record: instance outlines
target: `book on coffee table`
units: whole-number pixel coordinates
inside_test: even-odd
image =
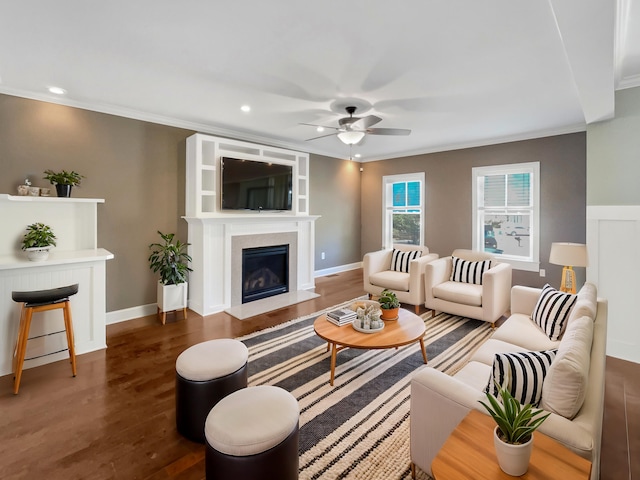
[[[352,310],[344,308],[346,309],[340,309],[329,312],[326,315],[327,320],[335,324],[340,326],[345,325],[350,323],[357,317],[356,313]]]
[[[330,317],[326,317],[326,320],[335,325],[340,327],[346,325],[350,325],[356,319],[349,319],[345,321],[339,321],[334,319]]]

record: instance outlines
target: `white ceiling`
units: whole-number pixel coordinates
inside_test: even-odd
[[[319,133],[300,122],[335,125],[349,103],[360,107],[356,115],[375,114],[383,119],[376,127],[411,128],[411,136],[368,136],[352,149],[363,161],[584,130],[586,124],[614,116],[614,89],[640,85],[640,11],[635,0],[401,0],[325,0],[315,3],[297,0],[198,0],[28,1],[0,0],[0,93],[43,100],[347,159],[350,149],[334,136],[305,142]],[[48,86],[60,86],[68,91],[64,98],[47,93]],[[242,104],[251,105],[250,114],[239,111]]]

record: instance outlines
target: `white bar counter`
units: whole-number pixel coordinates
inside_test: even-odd
[[[11,292],[49,289],[79,283],[79,292],[70,298],[71,303],[76,352],[80,354],[106,348],[106,261],[115,257],[107,250],[97,247],[97,205],[105,201],[101,199],[43,197],[22,197],[0,194],[0,221],[3,227],[3,234],[0,239],[0,375],[12,374],[12,362],[20,315],[21,305],[12,300]],[[29,337],[39,337],[28,342],[26,358],[33,358],[26,361],[24,369],[68,358],[62,313],[55,310],[34,315]],[[21,239],[26,231],[26,226],[35,222],[41,222],[51,226],[57,238],[57,246],[53,247],[47,260],[39,262],[29,261],[21,248]],[[77,375],[83,375],[80,368]]]

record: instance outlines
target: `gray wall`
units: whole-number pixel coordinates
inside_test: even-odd
[[[0,160],[2,168],[0,179],[0,193],[16,194],[16,187],[29,177],[34,186],[50,186],[48,181],[42,180],[44,169],[75,170],[86,176],[80,187],[73,190],[73,197],[104,198],[106,202],[98,206],[98,246],[113,252],[116,258],[107,262],[107,312],[156,303],[155,283],[157,278],[148,267],[149,244],[159,240],[156,231],[175,232],[181,240],[187,241],[187,224],[181,217],[184,213],[186,139],[192,131],[0,94]],[[357,163],[312,155],[310,159],[310,213],[323,216],[316,223],[316,269],[324,269],[360,261],[359,201],[360,195]],[[320,260],[321,251],[326,252],[326,260]]]
[[[555,286],[559,285],[562,267],[548,264],[551,243],[555,241],[568,241],[582,243],[586,242],[586,133],[574,134],[422,155],[365,163],[362,178],[362,253],[380,249],[382,240],[382,177],[390,174],[425,172],[426,190],[425,194],[426,208],[425,243],[431,251],[443,256],[450,255],[455,248],[472,248],[472,167],[539,161],[541,176],[540,214],[541,228],[540,259],[542,268],[547,270],[547,278],[541,278],[538,273],[514,270],[513,283],[535,286],[541,286],[547,281]],[[584,282],[585,269],[576,269],[578,284]]]
[[[315,270],[322,270],[333,267],[360,262],[362,258],[360,247],[361,240],[360,209],[360,163],[316,155],[310,155],[310,214],[322,216],[316,221]],[[320,258],[323,251],[325,255],[325,259]]]
[[[72,193],[76,197],[105,198],[105,204],[98,206],[98,245],[113,252],[116,259],[107,262],[107,312],[155,303],[155,277],[148,267],[148,244],[157,240],[156,231],[175,232],[186,241],[186,223],[179,217],[184,214],[185,140],[192,131],[0,94],[0,159],[3,171],[0,181],[0,193],[14,193],[27,175],[36,186],[48,186],[41,176],[45,169],[73,169],[87,176],[82,185]],[[401,158],[364,164],[314,155],[310,155],[310,214],[322,216],[316,223],[315,270],[324,270],[361,261],[363,253],[381,248],[381,192],[383,175],[424,171],[426,176],[426,243],[432,251],[447,256],[454,248],[471,246],[471,167],[540,160],[542,180],[541,205],[541,260],[551,284],[559,284],[561,268],[547,263],[551,241],[585,242],[585,133]],[[545,281],[533,273],[516,272],[513,283],[540,285]],[[578,270],[578,280],[582,281],[585,273]]]
[[[75,170],[86,176],[80,187],[72,190],[73,197],[104,198],[106,203],[98,205],[98,246],[113,252],[116,258],[107,262],[107,312],[156,302],[155,284],[157,280],[148,267],[149,243],[159,240],[156,231],[176,232],[182,240],[186,240],[186,223],[179,217],[184,214],[185,139],[194,132],[170,127],[22,98],[0,95],[0,156],[2,167],[0,192],[16,194],[16,188],[28,176],[34,186],[52,186],[42,178],[44,169]]]
[[[640,205],[640,187],[638,183],[640,175],[640,87],[617,91],[615,97],[615,118],[609,121],[588,125],[587,156],[588,181],[587,188],[587,205]]]

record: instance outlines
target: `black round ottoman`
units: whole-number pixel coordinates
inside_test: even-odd
[[[180,354],[176,361],[176,425],[179,433],[189,439],[201,443],[205,442],[204,427],[207,416],[214,405],[227,395],[247,386],[247,366],[248,352],[247,348],[242,342],[232,339],[218,339],[200,343],[190,347]]]
[[[205,426],[206,448],[206,479],[211,480],[266,479],[291,480],[298,479],[298,440],[299,408],[296,398],[290,393],[280,387],[270,386],[256,386],[236,391],[223,399],[212,409],[207,418]]]

